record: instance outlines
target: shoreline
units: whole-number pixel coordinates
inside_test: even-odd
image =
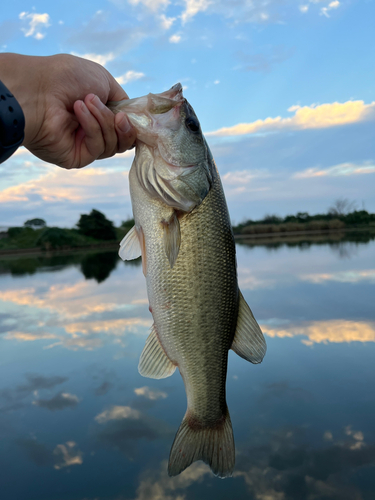
[[[308,230],[281,232],[256,233],[250,234],[234,234],[234,239],[239,242],[244,241],[267,239],[265,240],[281,241],[290,237],[327,236],[331,235],[336,236],[350,232],[372,232],[375,236],[375,229],[372,225],[367,227],[358,227],[318,230]],[[101,243],[90,245],[44,250],[39,247],[24,248],[0,249],[0,257],[25,256],[49,256],[61,254],[70,254],[95,251],[96,250],[111,250],[116,251],[119,247],[119,242],[112,242],[108,243]]]
[[[368,226],[364,227],[351,227],[335,229],[309,230],[293,231],[289,231],[281,232],[283,231],[263,233],[241,234],[234,234],[234,239],[237,240],[247,239],[270,238],[277,238],[281,239],[285,236],[293,236],[320,235],[324,235],[344,233],[350,232],[354,231],[355,232],[367,231],[375,233],[375,228],[372,226]]]

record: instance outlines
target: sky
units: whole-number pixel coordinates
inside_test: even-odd
[[[214,156],[222,179],[231,218],[234,223],[261,218],[267,214],[284,215],[307,211],[312,214],[326,211],[340,197],[356,203],[357,208],[375,212],[375,42],[373,23],[375,16],[374,0],[199,0],[124,0],[38,1],[14,0],[0,14],[0,51],[31,55],[74,54],[101,63],[112,73],[130,97],[162,92],[178,82],[182,82],[185,96],[194,108]],[[72,227],[83,213],[98,209],[117,224],[132,216],[127,176],[135,153],[129,152],[104,160],[97,161],[84,169],[67,171],[43,162],[21,147],[8,161],[0,165],[0,226],[22,225],[28,218],[43,217],[49,226]]]

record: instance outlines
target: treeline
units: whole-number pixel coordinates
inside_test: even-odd
[[[119,227],[115,227],[112,221],[108,220],[103,213],[94,209],[88,214],[82,214],[75,227],[71,229],[65,229],[57,227],[48,227],[45,221],[39,218],[27,220],[22,227],[12,227],[0,234],[0,250],[7,251],[22,249],[60,250],[89,247],[99,247],[117,245],[134,224],[134,220],[130,219],[122,222]],[[347,212],[348,204],[344,207],[337,202],[335,206],[331,207],[327,213],[312,215],[306,212],[299,212],[295,215],[289,215],[282,217],[275,215],[266,215],[262,220],[253,220],[249,219],[233,227],[234,235],[244,235],[295,233],[307,231],[328,231],[355,228],[375,228],[375,215],[363,210],[354,210]]]
[[[336,210],[331,209],[326,213],[311,215],[306,212],[299,212],[295,215],[289,215],[282,217],[275,215],[266,215],[262,220],[253,220],[249,219],[233,227],[234,233],[238,235],[246,235],[268,233],[297,232],[300,231],[314,231],[334,230],[359,227],[359,228],[372,227],[375,229],[375,214],[370,213],[365,210],[356,210],[346,213],[340,213]]]
[[[55,227],[48,227],[44,219],[38,218],[27,220],[22,227],[10,227],[7,231],[1,234],[0,245],[0,250],[25,249],[39,248],[45,250],[68,249],[73,248],[109,245],[118,243],[132,227],[134,220],[128,220],[123,222],[119,227],[115,227],[112,221],[108,220],[105,215],[97,210],[93,209],[90,213],[81,215],[79,220],[74,228],[70,229]]]

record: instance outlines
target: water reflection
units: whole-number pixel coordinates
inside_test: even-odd
[[[302,251],[310,249],[313,246],[320,245],[329,246],[331,250],[337,254],[339,258],[350,258],[356,256],[359,246],[366,245],[375,239],[375,231],[356,231],[340,232],[325,234],[314,234],[290,235],[280,238],[280,236],[262,236],[255,238],[238,238],[236,241],[238,245],[243,245],[252,248],[261,246],[270,251],[276,250],[285,247],[293,248],[297,247]]]
[[[254,367],[231,352],[229,356],[227,394],[236,443],[236,464],[233,478],[222,481],[214,477],[207,466],[198,461],[174,479],[167,476],[167,459],[174,435],[187,408],[182,379],[177,375],[161,380],[144,379],[138,374],[137,363],[152,323],[141,267],[122,264],[114,252],[4,259],[0,263],[0,486],[3,498],[33,500],[77,499],[120,500],[228,498],[268,500],[369,500],[375,497],[375,438],[374,425],[375,403],[371,389],[375,383],[375,314],[373,303],[375,280],[375,243],[373,238],[339,241],[345,251],[349,248],[350,260],[332,248],[337,241],[282,242],[268,251],[268,242],[238,246],[238,265],[241,288],[267,336],[268,352],[263,364]]]
[[[32,257],[13,256],[0,260],[0,275],[9,273],[13,276],[33,275],[37,272],[49,271],[47,272],[58,271],[73,266],[79,268],[86,279],[94,279],[99,283],[105,281],[120,262],[123,262],[119,259],[117,250],[109,251],[90,251],[86,253],[66,253],[50,255],[39,254]],[[135,259],[135,260],[123,263],[124,265],[137,266],[141,265],[141,259]]]

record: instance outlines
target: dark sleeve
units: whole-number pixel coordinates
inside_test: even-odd
[[[15,98],[5,85],[0,80],[0,164],[10,157],[22,143],[24,138],[24,133],[25,121],[23,112],[21,107]]]

